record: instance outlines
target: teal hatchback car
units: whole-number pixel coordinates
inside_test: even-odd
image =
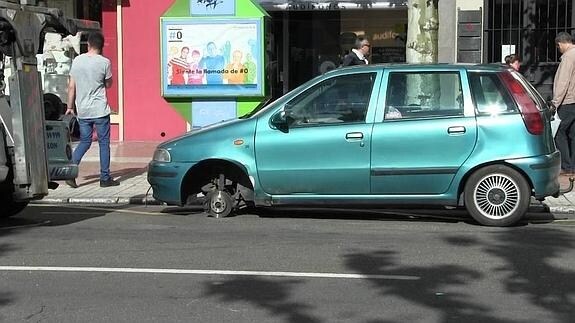
[[[213,217],[225,217],[241,206],[341,206],[362,208],[395,205],[429,205],[464,206],[475,220],[484,225],[509,226],[520,220],[528,210],[531,197],[541,200],[559,194],[560,155],[555,146],[550,125],[551,109],[533,87],[519,74],[503,66],[487,65],[440,65],[373,65],[337,69],[309,81],[275,101],[243,117],[196,130],[158,146],[149,165],[148,180],[152,187],[154,198],[172,205],[185,205],[202,197],[207,212]]]

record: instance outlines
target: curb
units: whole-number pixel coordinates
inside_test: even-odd
[[[575,214],[575,207],[569,206],[552,206],[550,207],[549,208],[551,213],[564,214]]]
[[[103,204],[126,205],[166,205],[166,204],[153,198],[139,197],[111,197],[106,198],[45,198],[41,200],[33,201],[30,203],[39,204]]]

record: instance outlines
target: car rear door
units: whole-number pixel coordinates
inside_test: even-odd
[[[371,194],[440,194],[447,191],[456,173],[473,151],[477,136],[476,121],[465,70],[457,68],[437,69],[406,69],[402,67],[386,69],[382,86],[382,91],[372,135],[371,178]]]

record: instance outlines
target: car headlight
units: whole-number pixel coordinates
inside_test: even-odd
[[[156,149],[154,153],[153,158],[154,161],[165,162],[171,162],[171,157],[169,151],[165,149]]]

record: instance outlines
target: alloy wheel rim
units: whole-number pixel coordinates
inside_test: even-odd
[[[479,212],[484,216],[491,219],[502,219],[514,213],[519,206],[519,202],[521,197],[518,185],[513,179],[506,175],[502,174],[491,174],[482,178],[475,187],[474,194],[474,202]]]

